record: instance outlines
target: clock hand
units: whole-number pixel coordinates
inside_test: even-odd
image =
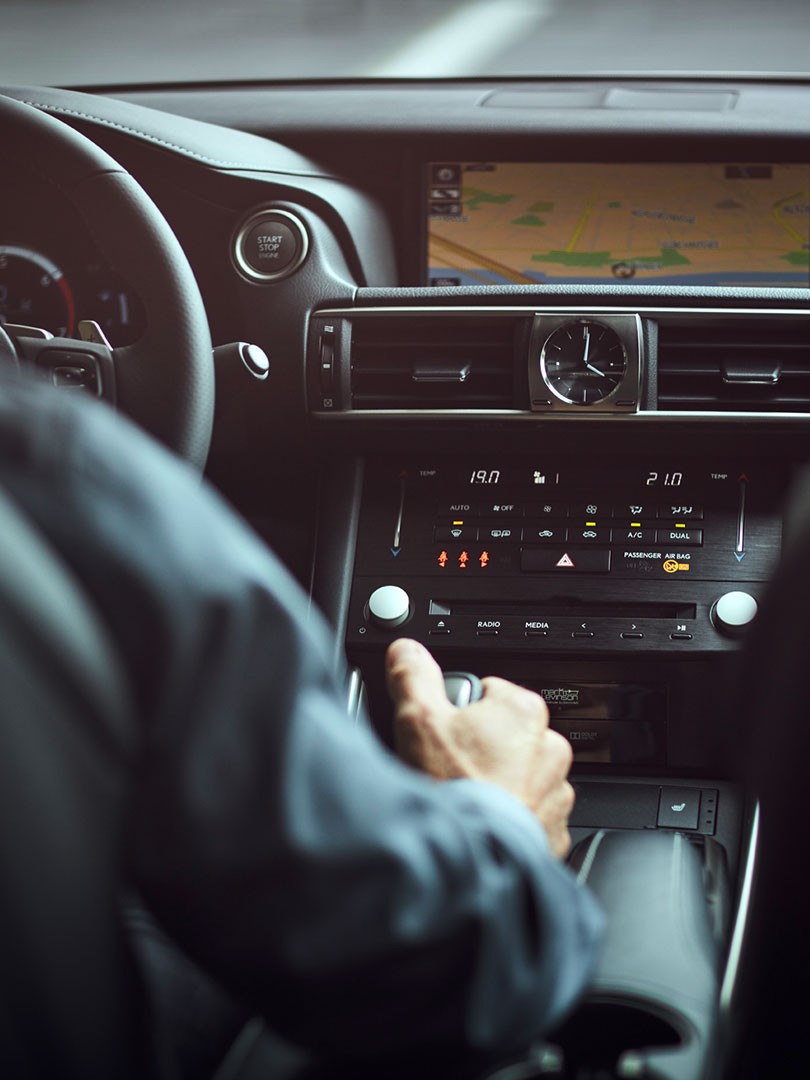
[[[585,350],[583,359],[584,365],[587,369],[603,378],[607,376],[605,373],[592,365],[588,360],[590,344],[590,334],[588,326],[586,324],[583,328],[583,334],[585,341]]]

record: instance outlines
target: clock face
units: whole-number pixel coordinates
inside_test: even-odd
[[[554,331],[544,344],[540,358],[540,369],[544,382],[554,395],[566,403],[581,406],[588,406],[604,401],[622,384],[627,368],[627,356],[621,337],[611,328],[594,320],[578,319],[565,324]]]

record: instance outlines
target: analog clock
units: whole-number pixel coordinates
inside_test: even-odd
[[[624,378],[627,368],[627,356],[623,342],[615,330],[595,320],[579,319],[565,323],[553,332],[543,346],[539,361],[542,378],[549,390],[559,399],[569,404],[587,406],[602,402],[617,390]]]

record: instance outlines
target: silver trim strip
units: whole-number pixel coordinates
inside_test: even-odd
[[[737,980],[749,924],[750,907],[757,861],[760,815],[760,807],[757,801],[754,812],[746,855],[745,867],[737,910],[723,979],[720,992],[719,1003],[721,1017],[727,1017],[733,1007]]]
[[[328,419],[333,423],[345,424],[373,420],[382,421],[414,419],[418,417],[420,421],[496,420],[537,424],[543,422],[574,423],[580,415],[560,414],[553,415],[533,413],[526,410],[505,410],[485,409],[475,410],[403,409],[381,410],[358,409],[338,413],[325,410],[313,410],[311,414],[320,420]],[[634,427],[644,422],[691,423],[695,421],[721,423],[728,426],[756,421],[782,426],[799,421],[805,424],[810,423],[810,413],[734,412],[684,411],[658,411],[646,410],[630,414],[594,414],[594,422],[601,420],[612,425],[631,423]]]
[[[700,307],[672,308],[654,306],[586,305],[582,304],[553,306],[533,304],[495,306],[466,304],[446,307],[417,305],[318,309],[312,315],[332,318],[339,317],[390,315],[429,315],[448,316],[466,314],[497,316],[569,314],[585,317],[592,314],[620,313],[683,319],[699,316],[730,316],[747,319],[774,316],[793,318],[810,318],[810,308],[704,308]]]

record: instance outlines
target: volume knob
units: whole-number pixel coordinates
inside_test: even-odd
[[[385,585],[376,589],[370,596],[366,605],[366,616],[368,620],[378,627],[385,629],[392,629],[403,624],[409,618],[411,611],[410,598],[407,592],[399,586],[393,585]]]
[[[710,612],[710,617],[713,624],[719,631],[727,636],[733,637],[741,635],[756,616],[758,608],[756,600],[748,593],[741,591],[731,591],[721,596],[713,605]]]

